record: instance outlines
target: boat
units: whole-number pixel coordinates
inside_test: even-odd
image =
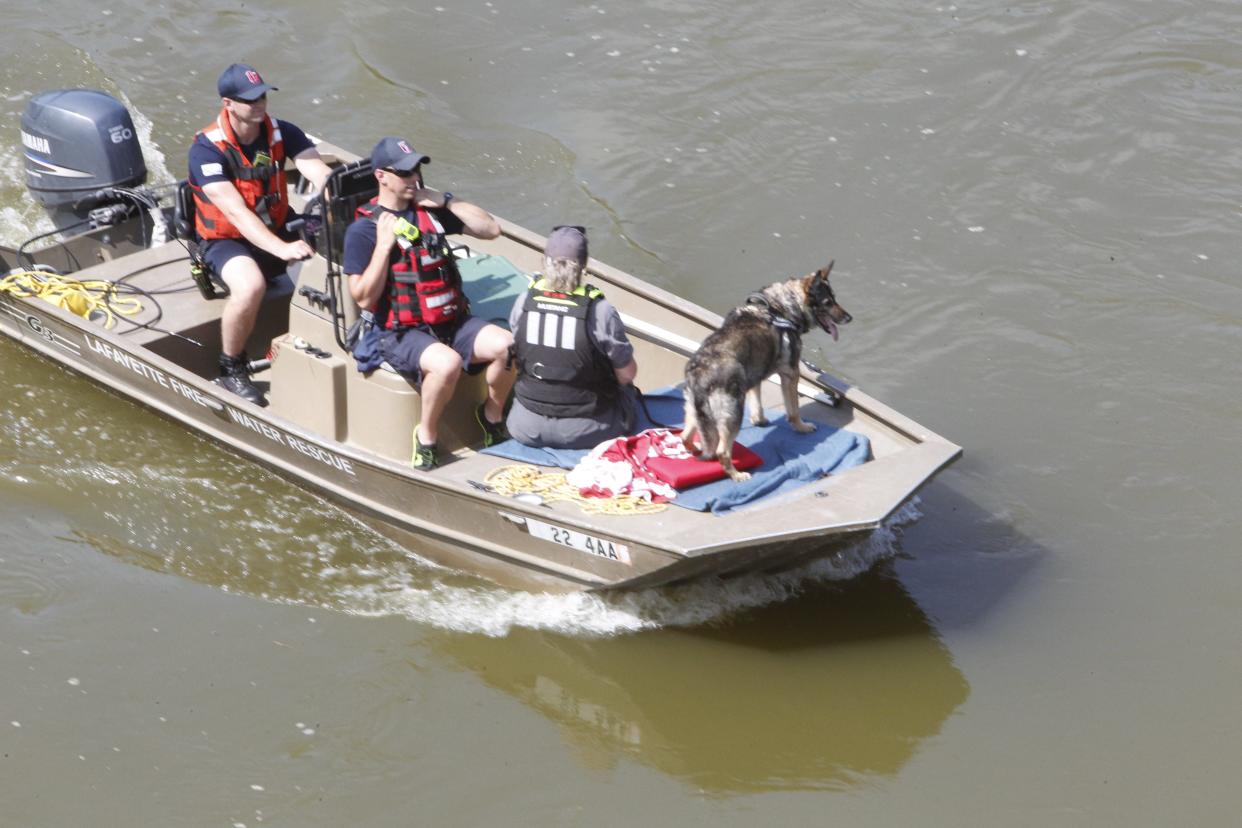
[[[56,228],[16,248],[0,247],[0,270],[29,288],[0,291],[0,331],[32,350],[320,494],[421,557],[513,587],[537,590],[625,590],[795,567],[879,527],[962,452],[960,447],[827,372],[804,363],[798,385],[802,417],[827,431],[844,430],[866,438],[866,461],[722,514],[672,507],[657,512],[595,513],[572,501],[558,501],[490,484],[514,460],[485,451],[472,411],[486,393],[480,377],[463,377],[441,424],[440,447],[452,459],[431,471],[410,469],[411,443],[420,403],[415,387],[391,370],[359,372],[344,344],[357,312],[343,286],[338,261],[344,231],[358,204],[375,193],[368,160],[318,138],[318,149],[334,170],[323,193],[314,197],[290,166],[290,196],[319,252],[270,284],[247,351],[269,356],[251,366],[271,405],[259,408],[215,385],[222,299],[192,269],[187,247],[190,202],[186,186],[147,187],[141,150],[125,106],[103,92],[70,88],[34,96],[21,122],[29,195],[46,207]],[[721,316],[592,258],[588,277],[618,307],[633,342],[644,388],[677,387],[687,360]],[[501,237],[456,249],[474,314],[504,321],[514,297],[541,263],[544,237],[501,218]],[[105,294],[105,302],[87,305],[72,288],[51,301],[28,286],[64,282]],[[763,393],[772,405],[781,397],[774,377]]]

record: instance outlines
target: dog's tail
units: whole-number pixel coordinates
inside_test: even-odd
[[[732,445],[741,426],[743,411],[743,398],[737,393],[740,389],[717,389],[709,393],[705,404],[701,408],[699,415],[705,445],[711,447],[703,456],[721,459],[730,457]]]
[[[706,405],[703,395],[696,395],[688,383],[685,388],[685,423],[682,434],[683,443],[701,459],[709,460],[714,459],[718,440],[715,420],[710,406]],[[695,449],[696,436],[698,445]]]
[[[684,389],[685,404],[684,409],[684,423],[681,436],[684,444],[688,450],[694,451],[694,441],[699,432],[697,410],[694,395],[688,383]]]
[[[737,431],[736,423],[740,423],[740,411],[734,413],[735,401],[729,393],[721,391],[710,391],[705,395],[695,395],[687,388],[685,412],[686,424],[682,437],[688,448],[693,450],[692,441],[694,434],[698,435],[698,445],[697,456],[705,461],[718,458],[723,436],[729,435],[731,442]]]

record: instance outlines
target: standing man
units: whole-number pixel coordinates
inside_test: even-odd
[[[267,93],[278,89],[265,82],[253,67],[235,63],[223,71],[217,83],[223,106],[217,118],[196,135],[189,151],[189,181],[196,207],[196,231],[204,260],[229,290],[221,320],[220,386],[259,406],[268,404],[250,378],[244,347],[254,327],[268,281],[285,271],[287,263],[312,257],[312,247],[286,231],[286,221],[290,213],[284,160],[291,158],[299,172],[321,190],[330,171],[305,133],[290,122],[271,118],[267,113]]]
[[[488,446],[507,438],[503,422],[503,409],[515,376],[507,365],[512,336],[503,328],[469,315],[461,278],[444,236],[463,233],[483,240],[500,236],[499,222],[486,210],[425,186],[420,167],[431,159],[413,150],[405,140],[389,136],[378,143],[371,154],[372,167],[379,186],[379,195],[369,214],[350,224],[344,239],[342,269],[348,278],[350,294],[362,309],[373,313],[380,326],[379,351],[387,363],[420,387],[421,420],[413,432],[413,467],[428,470],[438,465],[438,423],[462,372],[486,371],[488,397],[474,412]]]

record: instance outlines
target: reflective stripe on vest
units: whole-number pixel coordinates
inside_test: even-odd
[[[604,354],[598,350],[590,333],[588,322],[592,304],[603,296],[602,292],[590,286],[580,286],[568,294],[549,291],[541,279],[533,285],[527,295],[519,318],[515,350],[519,373],[514,392],[524,406],[535,413],[552,417],[571,417],[594,416],[615,401],[617,386],[615,372]]]
[[[526,341],[531,344],[542,344],[547,347],[556,347],[573,351],[577,330],[578,319],[571,316],[561,317],[549,312],[528,311],[526,321]]]

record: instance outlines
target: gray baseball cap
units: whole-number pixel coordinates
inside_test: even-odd
[[[561,258],[577,260],[581,265],[585,266],[588,258],[588,245],[585,227],[580,226],[556,226],[552,230],[547,239],[545,246],[545,254],[548,258],[555,259]]]

